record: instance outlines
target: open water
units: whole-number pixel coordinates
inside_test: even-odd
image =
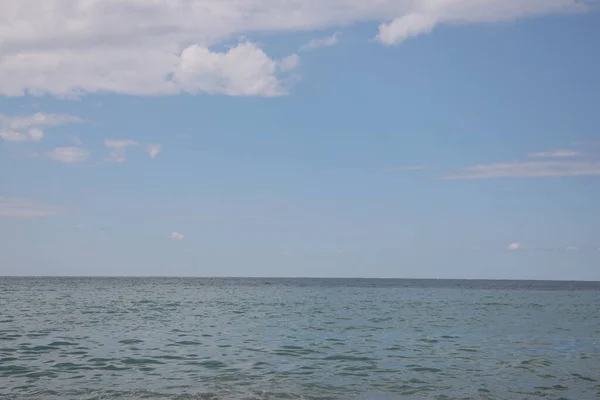
[[[600,283],[491,281],[308,279],[122,278],[0,278],[0,399],[440,399],[600,399]]]

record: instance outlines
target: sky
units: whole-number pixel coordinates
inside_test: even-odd
[[[0,203],[0,275],[353,277],[600,280],[600,50],[600,2],[584,0],[244,0],[0,0]]]

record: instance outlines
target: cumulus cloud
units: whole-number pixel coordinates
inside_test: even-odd
[[[108,162],[114,162],[121,163],[125,162],[126,158],[127,149],[130,147],[137,147],[139,144],[135,141],[129,139],[123,140],[112,140],[108,139],[104,141],[105,148],[109,149],[109,155],[104,159]]]
[[[181,93],[206,93],[239,96],[278,96],[288,92],[282,61],[271,58],[255,44],[244,42],[224,52],[215,51],[215,46],[230,42],[232,38],[257,32],[290,32],[330,28],[363,21],[381,23],[377,37],[384,44],[397,44],[409,37],[428,32],[440,24],[493,22],[545,14],[576,11],[587,7],[585,0],[363,0],[306,0],[301,2],[285,0],[155,0],[151,1],[129,0],[110,1],[86,0],[0,0],[2,15],[0,22],[0,94],[10,96],[37,95],[47,93],[59,96],[76,96],[88,92],[108,92],[138,95],[163,95]]]
[[[35,218],[51,216],[61,213],[61,209],[57,207],[39,203],[30,199],[20,198],[0,197],[0,217],[25,218]]]
[[[56,161],[67,164],[80,163],[86,161],[89,157],[89,151],[78,147],[69,146],[67,147],[58,147],[49,152],[48,155],[50,158]]]
[[[151,159],[155,159],[162,150],[162,145],[160,144],[146,144],[144,148],[145,152],[149,155]]]
[[[559,150],[554,150],[543,152],[530,153],[527,157],[534,158],[562,158],[575,157],[581,155],[578,151],[563,149],[557,149]]]
[[[286,94],[287,90],[283,85],[278,76],[278,62],[272,59],[262,50],[253,43],[243,42],[223,53],[213,52],[204,46],[193,45],[186,48],[181,54],[180,60],[173,76],[172,82],[186,92],[195,93],[202,92],[210,94],[223,94],[233,96],[280,96]],[[281,71],[289,71],[297,62],[297,58],[283,58]]]
[[[32,115],[21,115],[11,116],[0,114],[0,138],[8,142],[34,142],[42,140],[44,137],[43,127],[49,127],[77,123],[81,121],[78,117],[68,115],[48,114],[39,112]]]
[[[524,162],[496,163],[476,165],[467,167],[457,174],[450,175],[442,177],[442,179],[478,179],[501,178],[525,178],[548,177],[587,176],[600,176],[600,162],[596,161],[528,161]]]
[[[184,239],[184,235],[178,232],[172,232],[171,237],[172,240],[176,240],[178,241]]]
[[[507,248],[508,250],[513,251],[521,250],[522,249],[522,245],[521,244],[517,242],[512,242],[514,243],[509,244]]]
[[[309,42],[302,46],[301,45],[301,50],[307,51],[308,50],[312,50],[323,47],[328,47],[333,46],[339,43],[339,39],[340,35],[339,32],[336,32],[330,36],[322,38],[318,38],[310,40]]]

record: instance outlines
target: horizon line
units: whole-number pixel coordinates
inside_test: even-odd
[[[536,279],[530,278],[526,279],[506,278],[444,278],[386,277],[344,277],[322,276],[296,276],[292,277],[286,276],[197,276],[186,275],[184,276],[170,275],[94,275],[0,275],[0,279],[7,278],[109,278],[113,279],[124,278],[135,278],[158,279],[172,278],[181,279],[280,279],[305,279],[350,280],[392,280],[435,281],[505,281],[512,282],[545,282],[600,283],[600,280],[562,279]]]

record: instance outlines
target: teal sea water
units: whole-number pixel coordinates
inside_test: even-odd
[[[600,399],[600,283],[552,282],[286,279],[98,278],[0,278],[0,399],[560,399]]]

